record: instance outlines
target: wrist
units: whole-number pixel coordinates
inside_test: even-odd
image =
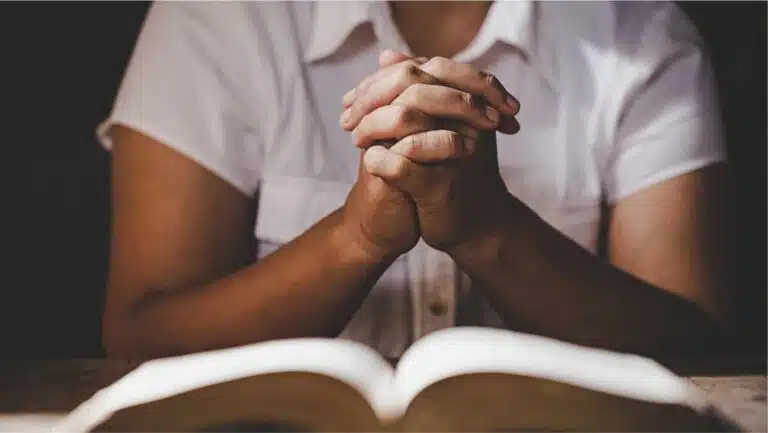
[[[400,254],[387,251],[373,243],[366,237],[360,224],[345,217],[344,214],[345,209],[342,207],[336,211],[335,223],[330,236],[331,243],[334,251],[343,262],[358,265],[377,266],[393,262]]]
[[[490,217],[470,238],[446,251],[460,267],[467,270],[472,269],[487,269],[499,266],[508,266],[504,258],[507,244],[513,239],[518,237],[514,234],[520,230],[526,212],[531,212],[526,206],[507,193],[504,198],[499,201],[499,207],[488,213]]]

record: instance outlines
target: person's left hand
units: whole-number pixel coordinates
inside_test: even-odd
[[[494,102],[510,100],[496,79],[486,79],[487,75],[468,66],[440,58],[426,74],[428,80],[436,79],[433,85],[421,86],[419,92],[406,92],[410,85],[377,85],[377,79],[389,84],[398,79],[380,71],[367,81],[364,92],[357,92],[348,104],[347,112],[355,113],[353,133],[356,145],[367,149],[364,161],[366,170],[410,195],[416,204],[422,238],[432,247],[452,254],[459,250],[473,250],[494,243],[504,222],[513,214],[519,202],[507,192],[498,168],[495,129],[506,125],[505,132],[517,132],[517,121],[508,119],[517,109],[502,111],[497,122],[488,122],[478,115]],[[482,88],[486,93],[499,92],[493,97],[474,94],[470,97],[456,95],[480,87],[475,83],[465,83],[478,77],[491,86]],[[454,73],[447,86],[435,64]],[[399,140],[389,148],[373,144],[378,140]],[[395,109],[380,106],[381,101],[390,100]],[[387,54],[401,61],[414,61],[397,54]],[[390,67],[385,54],[382,58],[383,71]],[[400,73],[401,79],[422,75]],[[403,89],[401,95],[392,95],[393,88]],[[418,61],[429,70],[429,62]],[[460,101],[482,101],[463,105]],[[403,126],[402,117],[407,119],[408,127]]]

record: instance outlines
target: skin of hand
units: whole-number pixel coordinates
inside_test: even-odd
[[[489,96],[463,81],[482,76],[487,84],[499,82],[484,74],[445,59],[401,59],[399,64],[383,68],[345,96],[342,125],[356,136],[356,144],[367,149],[364,160],[366,170],[411,196],[415,203],[422,237],[432,246],[448,253],[462,270],[468,274],[509,327],[585,345],[652,356],[687,356],[717,349],[725,342],[727,307],[727,269],[716,261],[722,244],[720,216],[722,167],[714,166],[679,176],[638,192],[613,204],[609,214],[609,263],[604,262],[555,229],[505,190],[498,168],[494,126],[500,132],[515,132],[519,126],[510,119],[520,107],[497,105],[504,93]],[[476,136],[460,127],[442,125],[444,120],[457,121],[478,131]],[[390,147],[374,144],[380,138],[394,138],[397,142]],[[456,92],[483,95],[486,104],[470,103],[478,100]],[[687,197],[679,206],[660,205]],[[517,287],[533,287],[537,290],[513,290]],[[397,111],[380,104],[400,106]],[[420,126],[405,127],[408,120]],[[481,119],[486,112],[490,122]],[[500,113],[496,117],[488,106]]]
[[[410,196],[415,204],[421,236],[432,247],[448,252],[455,248],[484,241],[487,234],[497,232],[493,228],[509,216],[519,202],[508,194],[498,169],[495,132],[516,133],[520,128],[514,116],[519,110],[519,102],[507,92],[494,76],[446,59],[410,59],[399,53],[383,52],[380,61],[382,68],[366,79],[344,98],[345,111],[342,115],[341,126],[352,131],[355,145],[366,149],[363,161],[366,171]],[[391,147],[378,144],[381,140],[396,141]]]
[[[372,261],[389,261],[413,248],[420,237],[415,205],[412,199],[404,192],[388,184],[381,178],[374,175],[364,168],[364,152],[361,152],[358,178],[348,196],[342,211],[342,223],[351,235],[351,238]]]

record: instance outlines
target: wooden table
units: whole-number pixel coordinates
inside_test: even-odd
[[[98,390],[110,384],[138,366],[137,362],[97,359],[71,359],[65,360],[31,361],[26,360],[0,361],[0,432],[40,431],[85,400]],[[766,432],[768,428],[766,421],[766,379],[765,370],[759,370],[756,374],[754,362],[750,368],[738,367],[702,367],[686,371],[677,369],[703,390],[713,403],[728,417],[747,432]],[[708,374],[701,374],[708,369]]]

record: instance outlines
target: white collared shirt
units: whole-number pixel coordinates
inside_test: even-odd
[[[108,126],[117,122],[135,128],[196,161],[249,196],[258,197],[258,212],[254,229],[261,258],[295,237],[342,204],[356,178],[359,151],[351,145],[350,135],[338,127],[342,95],[377,68],[377,56],[384,47],[409,52],[390,16],[386,1],[322,2],[157,2],[151,7],[110,117],[100,128],[102,143],[109,149]],[[588,250],[595,252],[602,201],[611,203],[651,185],[724,159],[720,119],[709,65],[694,27],[674,4],[659,2],[513,2],[495,2],[475,40],[454,58],[493,73],[521,101],[520,132],[513,136],[498,135],[499,163],[507,188],[555,228]],[[421,243],[400,258],[384,273],[342,336],[364,342],[387,356],[396,357],[414,340],[437,329],[466,324],[503,326],[498,318],[448,256]]]

